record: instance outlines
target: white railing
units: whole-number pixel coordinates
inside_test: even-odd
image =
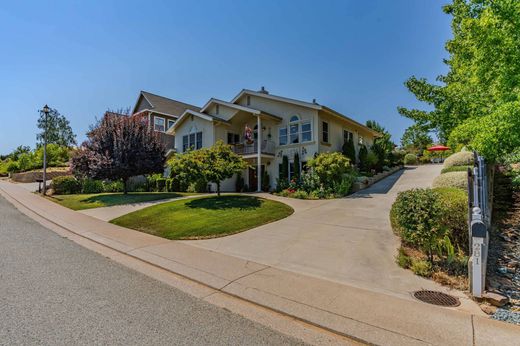
[[[249,144],[247,143],[237,144],[233,145],[233,151],[240,155],[252,155],[258,153],[258,148],[257,141]],[[275,153],[275,144],[273,141],[265,140],[261,144],[261,153],[265,154],[274,155]]]

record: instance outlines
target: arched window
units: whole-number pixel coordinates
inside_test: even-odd
[[[290,119],[290,122],[297,122],[301,119],[296,115],[293,115]]]

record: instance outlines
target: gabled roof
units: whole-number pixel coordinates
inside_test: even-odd
[[[140,100],[143,98],[151,105],[151,109],[147,109],[147,110],[162,114],[169,115],[176,117],[180,117],[187,109],[197,111],[201,109],[196,106],[175,100],[168,98],[144,91],[141,91],[138,98],[135,106],[132,113],[135,114]]]
[[[171,128],[166,131],[168,133],[173,133],[178,126],[182,123],[183,123],[186,118],[190,116],[196,116],[205,120],[212,122],[217,122],[225,124],[230,124],[229,121],[223,119],[206,113],[202,113],[200,112],[187,109],[174,124]]]
[[[312,102],[308,102],[285,97],[274,95],[264,92],[255,91],[247,89],[243,89],[238,95],[233,98],[232,103],[236,103],[243,95],[252,95],[269,99],[288,103],[304,107],[326,112],[332,115],[343,119],[358,126],[363,128],[372,133],[376,136],[381,136],[380,133],[340,113],[328,107]]]
[[[257,116],[261,115],[268,116],[276,120],[280,121],[283,119],[280,117],[272,114],[259,110],[244,106],[225,101],[214,98],[211,98],[202,108],[200,111],[205,112],[210,105],[214,104],[218,104],[222,105],[238,110],[246,112],[253,114]]]

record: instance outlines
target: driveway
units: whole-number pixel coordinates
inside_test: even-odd
[[[399,242],[392,232],[389,220],[389,212],[398,192],[417,187],[429,187],[434,178],[440,174],[442,165],[427,165],[402,170],[366,189],[343,199],[312,201],[298,200],[267,195],[265,197],[279,200],[291,205],[296,212],[288,218],[228,237],[207,240],[185,241],[191,245],[238,257],[274,267],[305,274],[376,291],[409,298],[410,292],[421,288],[446,290],[432,281],[417,277],[409,271],[399,268],[395,263],[396,250]]]

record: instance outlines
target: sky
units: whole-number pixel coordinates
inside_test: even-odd
[[[430,0],[372,0],[304,1],[288,0],[234,1],[223,0],[207,1],[69,1],[0,1],[0,106],[0,154],[6,154],[19,145],[35,146],[36,140],[38,110],[47,104],[68,118],[79,142],[83,141],[89,126],[107,110],[133,107],[141,89],[185,102],[201,106],[211,97],[230,100],[243,88],[258,90],[263,85],[272,94],[309,101],[313,99],[361,122],[376,120],[389,130],[396,144],[411,120],[399,116],[397,106],[423,107],[402,84],[412,75],[433,80],[440,74],[446,73],[444,43],[451,37],[450,18],[441,11],[446,1]]]

